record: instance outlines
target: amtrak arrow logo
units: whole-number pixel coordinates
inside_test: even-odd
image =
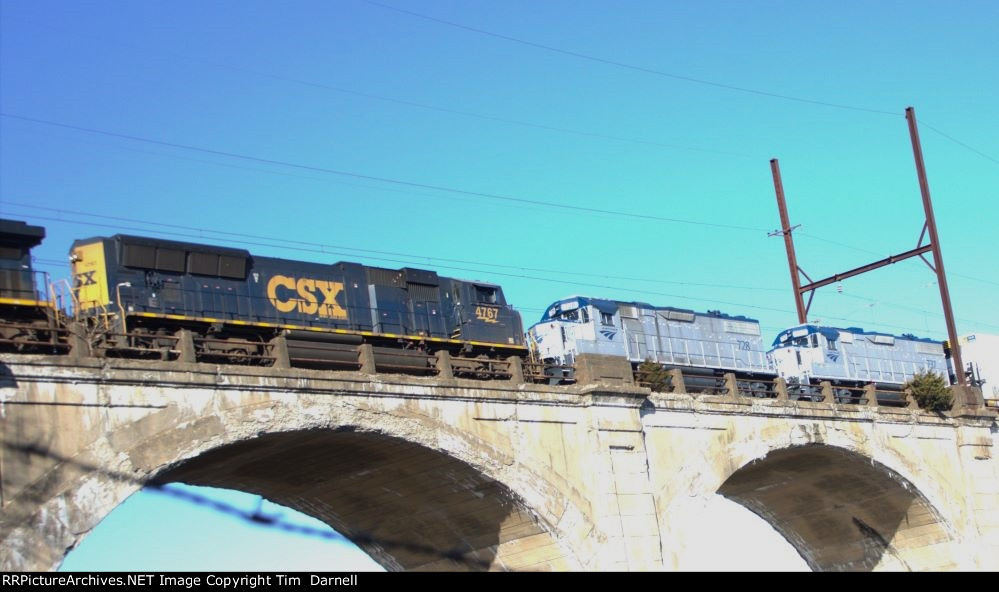
[[[616,335],[616,331],[611,330],[607,329],[603,329],[598,332],[610,340],[613,340]]]

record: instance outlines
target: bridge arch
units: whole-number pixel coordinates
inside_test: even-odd
[[[312,430],[272,433],[216,448],[159,473],[154,482],[165,483],[173,481],[248,491],[323,520],[350,539],[388,570],[565,570],[575,566],[544,521],[515,492],[479,469],[447,453],[378,431],[361,431],[350,426],[331,430]]]
[[[954,561],[957,556],[949,547],[957,542],[953,529],[923,493],[910,481],[891,468],[861,453],[837,446],[812,443],[775,449],[764,456],[745,463],[727,477],[717,490],[719,494],[746,507],[768,522],[790,542],[813,570],[865,571],[879,569],[902,570],[956,569]]]
[[[850,422],[837,417],[790,422],[747,414],[714,419],[693,417],[685,436],[662,428],[679,422],[669,416],[646,418],[652,479],[660,502],[660,529],[664,534],[664,564],[677,567],[690,561],[686,541],[700,533],[712,499],[718,494],[745,507],[773,526],[814,570],[910,570],[975,569],[974,554],[967,544],[978,537],[961,504],[954,504],[953,494],[968,489],[953,467],[961,462],[954,448],[944,448],[938,443],[953,435],[953,425],[920,426],[916,417],[881,423],[855,415]],[[686,441],[688,446],[679,453],[678,441]]]
[[[48,476],[32,483],[4,508],[17,530],[3,534],[12,554],[3,561],[5,569],[52,569],[114,508],[147,483],[185,482],[253,492],[326,521],[388,569],[485,569],[518,570],[578,569],[582,565],[570,541],[579,528],[588,529],[589,517],[570,500],[571,488],[557,475],[547,474],[517,461],[512,450],[504,450],[453,416],[420,398],[316,395],[276,391],[235,394],[206,389],[186,389],[163,393],[136,393],[134,385],[112,387],[134,392],[102,394],[108,400],[146,401],[151,411],[136,409],[130,422],[115,421],[113,429],[68,457],[57,455],[59,435],[52,433],[35,447],[22,447],[21,454],[48,458]],[[49,423],[40,417],[24,424]]]

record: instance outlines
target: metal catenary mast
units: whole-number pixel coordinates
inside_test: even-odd
[[[798,264],[793,244],[792,233],[797,226],[792,227],[789,220],[779,166],[777,159],[770,160],[781,223],[781,229],[770,236],[784,235],[798,319],[801,324],[807,323],[807,316],[815,290],[824,286],[895,263],[914,257],[919,256],[936,275],[940,293],[957,384],[964,386],[966,380],[944,267],[940,245],[918,133],[914,108],[908,107],[905,111],[908,124],[925,216],[924,226],[915,248],[845,272],[838,273],[814,282]],[[925,253],[933,253],[933,263],[926,259]],[[808,303],[804,303],[804,293],[809,293]],[[808,283],[802,285],[800,276],[804,276]],[[923,241],[928,235],[930,243],[924,245]]]

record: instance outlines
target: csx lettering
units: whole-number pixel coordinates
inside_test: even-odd
[[[480,306],[475,307],[475,314],[476,318],[487,323],[498,323],[499,309],[495,308]]]
[[[76,275],[76,287],[88,286],[98,284],[95,277],[96,271],[89,271],[87,272],[83,272]]]
[[[318,313],[319,317],[347,320],[347,314],[337,301],[336,297],[343,289],[343,283],[309,278],[296,278],[279,275],[275,275],[267,283],[267,296],[271,304],[280,312],[291,312],[297,309],[300,313],[312,315]]]

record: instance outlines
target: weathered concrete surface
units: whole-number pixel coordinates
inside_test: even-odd
[[[993,452],[994,415],[938,416],[911,410],[691,395],[660,396],[628,384],[558,387],[382,375],[113,360],[85,360],[7,355],[0,357],[0,420],[4,445],[0,452],[0,570],[51,569],[111,510],[146,482],[176,480],[252,491],[320,518],[352,538],[389,569],[671,569],[679,563],[707,500],[717,492],[743,504],[775,524],[814,569],[999,569],[999,471]]]

